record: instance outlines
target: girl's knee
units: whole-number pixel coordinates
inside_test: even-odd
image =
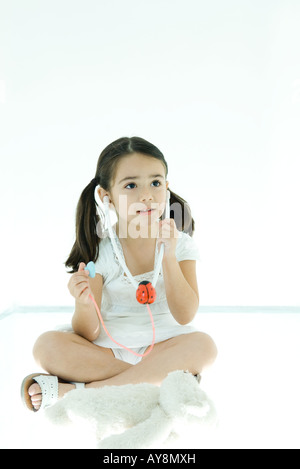
[[[215,343],[211,337],[207,334],[202,332],[196,332],[191,335],[191,341],[193,349],[195,356],[202,360],[205,359],[205,363],[208,365],[213,363],[217,357],[218,351]]]
[[[33,350],[33,355],[35,360],[40,366],[44,367],[46,362],[50,360],[52,356],[53,357],[55,350],[56,352],[61,342],[62,336],[64,333],[57,331],[48,331],[39,336],[34,345]]]

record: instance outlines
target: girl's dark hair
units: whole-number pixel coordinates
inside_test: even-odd
[[[70,273],[76,272],[80,262],[88,263],[90,261],[96,261],[99,253],[99,244],[101,240],[101,227],[103,226],[104,216],[101,220],[97,210],[97,203],[95,199],[95,190],[98,184],[105,190],[110,191],[113,182],[117,164],[122,157],[135,153],[139,153],[150,156],[159,160],[164,164],[167,176],[168,170],[168,166],[163,154],[157,147],[145,140],[139,137],[123,137],[113,142],[102,151],[98,160],[95,177],[90,182],[83,191],[78,202],[76,213],[76,239],[69,256],[65,263],[66,268],[71,268]],[[190,209],[186,201],[170,190],[170,217],[175,219],[176,225],[179,230],[184,231],[192,236],[194,229],[194,221],[192,217]]]

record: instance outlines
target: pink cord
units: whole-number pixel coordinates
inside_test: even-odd
[[[149,354],[152,350],[154,346],[155,340],[155,329],[153,317],[150,309],[149,304],[146,304],[150,317],[152,325],[153,335],[152,343],[149,349],[143,354],[141,354],[137,353],[123,345],[114,340],[111,336],[107,330],[97,304],[94,298],[90,293],[89,296],[94,304],[97,313],[101,323],[105,331],[108,336],[114,343],[130,352],[131,353],[139,357],[144,357]]]

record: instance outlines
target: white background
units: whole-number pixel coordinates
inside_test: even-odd
[[[73,301],[66,288],[68,277],[63,264],[74,242],[75,210],[80,193],[94,175],[98,156],[105,146],[119,137],[137,135],[149,140],[161,149],[168,161],[170,186],[190,203],[196,223],[195,238],[203,258],[198,267],[201,305],[300,305],[299,275],[300,125],[300,3],[296,0],[116,0],[26,0],[0,0],[0,48],[1,262],[1,284],[0,311],[14,305],[72,305]]]

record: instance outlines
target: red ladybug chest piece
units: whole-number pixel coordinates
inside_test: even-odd
[[[136,292],[136,298],[139,303],[144,304],[153,304],[156,299],[156,293],[155,289],[149,281],[143,281],[141,282],[140,282]]]

